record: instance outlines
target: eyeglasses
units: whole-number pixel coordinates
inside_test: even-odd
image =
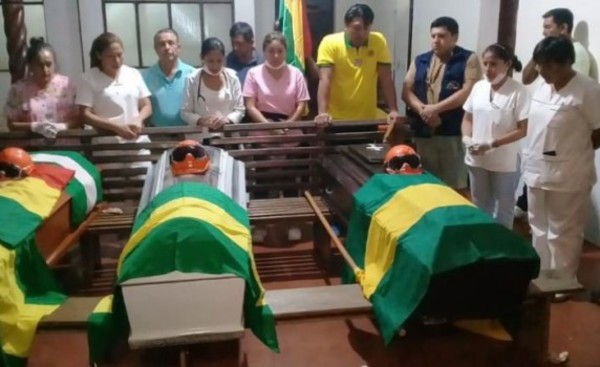
[[[404,165],[407,164],[413,169],[419,168],[421,164],[419,155],[413,154],[407,154],[409,155],[397,156],[391,158],[388,162],[388,168],[392,170],[397,171],[401,170]]]
[[[0,178],[16,179],[21,178],[25,176],[24,172],[21,168],[16,165],[4,162],[0,162]]]
[[[185,146],[176,147],[172,152],[170,156],[171,162],[183,162],[186,158],[189,153],[196,159],[201,158],[206,156],[206,152],[204,148],[198,145],[187,145]]]

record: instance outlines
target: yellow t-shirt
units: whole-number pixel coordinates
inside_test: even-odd
[[[328,112],[334,119],[347,120],[367,120],[377,118],[377,87],[378,75],[377,68],[379,64],[391,64],[391,58],[385,37],[379,32],[370,32],[368,40],[364,46],[356,47],[351,45],[344,32],[340,32],[324,37],[319,46],[317,63],[318,67],[333,67],[333,73],[331,78],[330,97],[328,105]]]

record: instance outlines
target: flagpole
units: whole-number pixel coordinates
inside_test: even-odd
[[[342,256],[347,264],[350,266],[355,274],[361,270],[354,261],[345,248],[339,239],[322,213],[315,201],[313,197],[308,191],[304,191],[304,195],[317,216]]]

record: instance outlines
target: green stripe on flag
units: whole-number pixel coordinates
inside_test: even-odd
[[[287,41],[287,55],[286,59],[287,63],[296,67],[304,72],[305,68],[304,31],[303,7],[302,0],[280,0],[279,15],[279,21],[281,25],[281,30]]]
[[[0,227],[0,241],[7,246],[14,247],[18,245],[25,239],[32,235],[42,221],[41,217],[26,210],[22,205],[15,201],[6,197],[0,196],[0,223],[3,223]]]

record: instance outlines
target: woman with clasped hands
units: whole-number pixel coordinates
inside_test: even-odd
[[[209,37],[202,43],[200,55],[203,67],[190,75],[186,80],[184,94],[181,109],[181,118],[192,126],[203,126],[202,134],[195,134],[191,137],[205,144],[210,144],[209,139],[223,135],[215,131],[221,129],[224,125],[232,123],[236,124],[240,122],[245,112],[240,83],[235,71],[224,67],[225,55],[224,43],[216,37]]]
[[[524,86],[510,77],[510,69],[521,70],[521,64],[509,47],[497,43],[488,46],[482,55],[485,79],[476,83],[463,107],[465,111],[462,123],[462,139],[466,151],[465,162],[469,171],[471,198],[478,207],[493,217],[500,224],[512,230],[514,218],[515,195],[519,178],[518,156],[519,152],[519,140],[526,136],[530,101],[528,94]]]
[[[29,130],[39,134],[48,139],[54,139],[59,131],[79,127],[77,108],[75,104],[75,87],[68,77],[56,73],[56,55],[51,45],[47,43],[41,37],[31,39],[26,55],[28,74],[25,78],[12,85],[5,106],[4,113],[7,119],[7,123],[10,130]]]
[[[84,122],[91,127],[112,132],[117,136],[95,138],[93,143],[123,143],[134,142],[139,143],[150,142],[148,137],[139,135],[144,120],[152,114],[152,108],[149,98],[151,94],[146,86],[140,73],[137,69],[124,65],[124,53],[123,44],[120,38],[114,34],[108,32],[100,35],[94,40],[90,51],[91,69],[85,72],[78,84],[76,102],[80,107],[80,115]],[[131,167],[144,167],[149,162],[137,162],[126,166]],[[144,149],[133,152],[133,154],[142,155],[150,154],[149,150]],[[105,153],[109,155],[119,155],[124,153],[115,151]]]

